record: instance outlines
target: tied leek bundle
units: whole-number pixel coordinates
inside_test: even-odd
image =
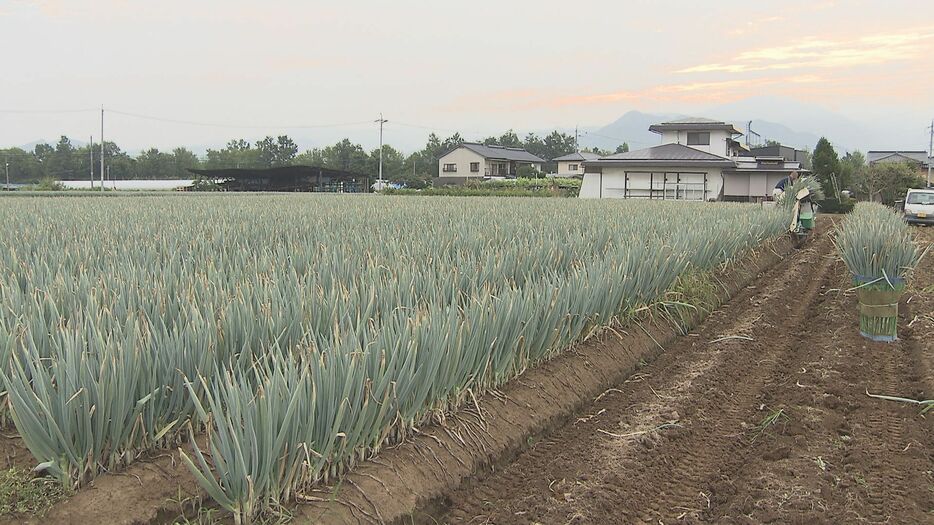
[[[921,258],[922,252],[913,240],[910,228],[895,211],[877,203],[860,203],[845,220],[833,239],[838,251],[852,275],[860,300],[860,331],[867,338],[880,341],[894,341],[897,337],[897,301],[904,290],[906,280]]]
[[[810,197],[812,201],[819,201],[824,199],[824,193],[818,180],[814,177],[809,176],[800,177],[792,184],[786,186],[784,192],[778,200],[779,205],[787,209],[791,209],[794,205],[795,201],[795,197],[800,190],[807,188],[810,192]]]

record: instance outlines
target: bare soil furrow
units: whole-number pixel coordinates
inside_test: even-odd
[[[509,464],[479,476],[450,495],[445,510],[416,518],[423,523],[819,523],[864,522],[915,523],[934,522],[930,500],[933,441],[929,421],[918,417],[915,407],[868,398],[864,391],[910,396],[925,390],[926,353],[917,344],[917,330],[904,330],[904,340],[894,344],[872,343],[858,336],[855,301],[843,265],[835,258],[827,229],[818,238],[735,296],[694,331],[580,412],[573,422],[549,434]]]

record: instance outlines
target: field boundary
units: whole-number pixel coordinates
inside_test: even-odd
[[[417,510],[430,508],[443,502],[446,493],[514,458],[533,443],[536,438],[565,423],[581,408],[634,373],[639,366],[663,352],[664,346],[680,336],[679,330],[670,322],[656,318],[611,329],[532,369],[506,384],[498,391],[486,394],[448,418],[444,424],[423,428],[418,436],[359,465],[340,482],[301,496],[303,503],[295,511],[293,523],[405,523]],[[758,275],[782,261],[794,249],[789,239],[782,237],[764,245],[713,274],[721,286],[720,300],[721,304],[752,283]],[[687,320],[693,324],[700,322],[704,316],[697,313]]]

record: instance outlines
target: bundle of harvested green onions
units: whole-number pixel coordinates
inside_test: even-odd
[[[809,176],[804,176],[798,178],[793,184],[787,185],[778,200],[778,204],[788,209],[793,208],[795,201],[795,197],[800,190],[806,188],[810,191],[810,197],[812,201],[816,201],[823,200],[825,196],[819,182],[815,177]]]
[[[860,300],[860,332],[868,338],[881,341],[894,341],[897,337],[897,300],[904,290],[906,280],[922,256],[921,250],[913,240],[910,228],[902,219],[896,211],[876,203],[860,203],[846,218],[834,237],[834,243],[852,275]]]

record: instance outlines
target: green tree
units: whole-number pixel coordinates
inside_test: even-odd
[[[544,176],[539,170],[534,167],[530,165],[520,165],[516,171],[516,177],[522,179],[540,178]]]
[[[574,136],[554,131],[546,136],[543,141],[544,145],[544,149],[539,156],[549,160],[575,152],[578,148]]]
[[[112,142],[104,142],[105,168],[105,180],[127,180],[139,178],[137,170],[136,161]],[[95,180],[100,180],[100,160],[98,156],[94,166],[95,174]]]
[[[371,171],[370,157],[361,145],[353,143],[346,138],[331,146],[309,150],[294,158],[292,164],[299,164],[317,166],[370,175],[375,175],[375,172]]]
[[[423,151],[419,151],[411,154],[404,159],[401,172],[392,181],[405,185],[408,188],[420,189],[428,186],[432,178],[431,171],[431,160],[426,158]],[[435,162],[433,167],[437,168],[437,162]]]
[[[0,175],[0,181],[6,183],[6,165],[8,164],[10,183],[32,183],[37,182],[44,177],[44,173],[43,166],[33,152],[28,151],[18,148],[8,148],[10,149],[0,150],[0,163],[5,164],[0,167],[3,171]]]
[[[602,156],[607,156],[613,153],[613,152],[607,150],[603,150],[595,146],[589,149],[589,150],[585,148],[583,151],[588,151],[595,154]],[[618,147],[616,152],[619,152],[620,147]]]
[[[856,150],[845,155],[840,160],[840,172],[841,180],[846,182],[840,189],[850,189],[855,190],[859,194],[859,186],[866,180],[868,167],[867,167],[864,155],[860,151]]]
[[[893,162],[882,162],[870,166],[865,172],[865,178],[859,181],[857,191],[870,200],[880,201],[888,205],[893,205],[897,201],[903,198],[909,188],[923,187],[925,182],[917,168],[907,163]]]
[[[830,142],[825,138],[821,136],[814,150],[811,161],[812,165],[812,172],[820,183],[825,195],[829,196],[836,195],[837,188],[845,188],[845,181],[840,181],[840,162],[837,154]]]
[[[629,152],[630,150],[628,143],[624,142],[621,145],[617,146],[616,150],[613,152],[617,154]]]
[[[78,178],[80,164],[76,154],[76,150],[68,137],[63,135],[55,146],[53,151],[43,160],[45,171],[44,176],[59,179]]]
[[[55,148],[49,145],[44,143],[39,144],[35,145],[33,153],[36,159],[40,162],[44,163],[55,153]]]
[[[282,135],[275,138],[268,136],[261,140],[256,142],[256,147],[260,164],[265,167],[271,167],[284,166],[290,164],[295,157],[298,151],[298,147],[291,138],[286,135]]]
[[[519,148],[523,147],[523,143],[515,132],[510,129],[499,137],[489,137],[483,140],[483,145],[497,145],[505,147],[510,147]]]
[[[175,174],[175,160],[173,155],[159,151],[157,148],[150,148],[139,154],[136,158],[136,174],[139,179],[166,179],[173,178]]]
[[[403,163],[405,159],[403,154],[388,144],[383,144],[383,177],[392,182],[397,182],[402,171]],[[375,176],[379,174],[379,169],[380,149],[375,149],[370,152],[368,165],[368,169],[364,173],[371,174]]]
[[[544,140],[534,133],[528,133],[523,141],[522,147],[527,151],[535,155],[545,159],[549,159],[553,157],[548,156],[548,148]]]
[[[193,152],[183,147],[178,147],[173,150],[172,154],[174,163],[173,174],[173,179],[187,179],[193,176],[187,169],[197,169],[201,167],[201,162]]]
[[[230,168],[256,168],[264,166],[260,158],[260,151],[251,147],[250,143],[243,139],[236,139],[228,142],[225,148],[219,150],[207,149],[207,160],[204,167],[211,169]]]

